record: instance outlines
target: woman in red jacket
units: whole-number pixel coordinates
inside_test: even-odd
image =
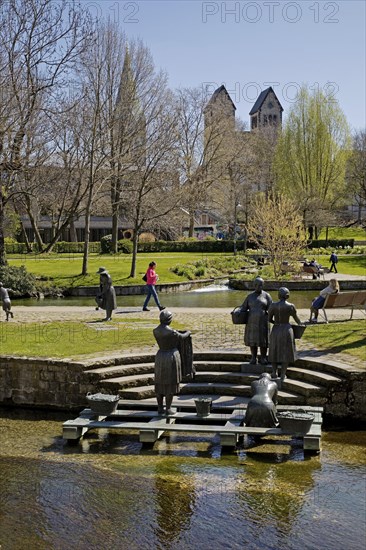
[[[148,306],[147,308],[151,295],[154,299],[156,304],[160,311],[166,308],[161,305],[157,294],[155,286],[158,279],[159,278],[155,271],[156,263],[154,262],[150,262],[146,274],[147,279],[146,283],[147,287],[147,295],[143,307],[143,311],[149,311]]]

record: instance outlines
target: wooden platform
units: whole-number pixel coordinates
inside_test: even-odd
[[[225,447],[235,447],[239,437],[245,434],[264,437],[269,435],[274,436],[302,437],[304,451],[312,451],[317,452],[321,450],[321,443],[322,407],[302,406],[302,410],[314,413],[315,417],[308,434],[286,434],[279,428],[266,428],[246,427],[243,422],[245,417],[246,403],[229,411],[228,408],[223,407],[221,411],[212,413],[206,417],[202,417],[187,409],[194,408],[194,403],[187,402],[179,405],[179,409],[186,409],[185,411],[174,409],[174,414],[167,416],[160,415],[154,410],[135,408],[118,408],[116,412],[109,416],[98,416],[90,409],[84,409],[76,419],[67,421],[63,425],[63,438],[67,440],[78,440],[88,431],[92,429],[109,429],[125,431],[138,431],[140,443],[153,443],[165,433],[206,433],[219,435],[221,445]],[[299,406],[292,406],[283,405],[277,407],[277,411],[293,411],[298,410]],[[120,400],[122,407],[127,405]]]

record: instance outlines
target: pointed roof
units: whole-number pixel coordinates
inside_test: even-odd
[[[275,98],[277,101],[282,112],[283,110],[282,106],[280,103],[272,87],[269,87],[261,92],[256,101],[253,107],[249,113],[249,115],[252,115],[256,113],[260,108],[264,102],[268,94],[271,92],[274,94]]]
[[[135,95],[136,91],[135,79],[134,78],[131,66],[131,60],[128,48],[127,46],[122,70],[120,83],[119,87],[116,101],[116,105],[122,102],[122,99],[127,97],[130,100]]]
[[[221,85],[220,87],[215,90],[207,104],[205,108],[205,109],[210,105],[216,102],[217,99],[224,93],[231,103],[235,111],[236,107],[231,98],[224,85]]]

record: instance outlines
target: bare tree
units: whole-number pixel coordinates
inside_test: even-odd
[[[179,150],[178,163],[183,192],[182,205],[189,214],[189,237],[193,236],[195,213],[198,209],[207,208],[208,203],[212,203],[215,192],[212,188],[223,184],[222,179],[228,178],[227,166],[234,153],[230,150],[231,136],[234,131],[235,121],[233,116],[228,115],[228,104],[218,97],[214,105],[210,105],[209,114],[208,109],[207,97],[202,88],[187,88],[176,91],[176,107],[178,119],[177,131],[178,146]]]
[[[135,277],[138,237],[142,230],[148,230],[157,225],[164,226],[164,217],[178,205],[180,200],[178,172],[174,169],[176,165],[175,144],[175,131],[176,123],[173,111],[172,99],[169,92],[161,81],[157,88],[152,87],[150,101],[144,107],[145,123],[144,139],[140,144],[140,151],[136,158],[135,170],[131,170],[126,177],[124,188],[124,211],[133,224],[133,253],[131,266],[130,277]]]
[[[135,180],[134,174],[139,173],[146,163],[148,156],[147,150],[152,139],[150,128],[154,128],[160,108],[162,97],[165,93],[167,76],[162,72],[156,72],[150,52],[140,41],[130,41],[124,48],[124,57],[116,94],[110,94],[109,122],[110,148],[111,187],[112,221],[112,251],[117,252],[118,226],[122,203],[126,209],[126,200],[125,191],[130,183]],[[154,131],[159,131],[159,123]],[[115,71],[113,75],[115,82]]]
[[[24,166],[23,155],[24,140],[29,126],[40,113],[48,110],[57,111],[55,100],[55,92],[67,83],[68,76],[86,43],[90,33],[87,14],[82,12],[80,8],[63,0],[56,2],[52,0],[7,0],[6,9],[0,10],[0,86],[2,95],[5,100],[0,108],[0,265],[6,264],[3,227],[4,223],[4,210],[6,203],[12,197],[14,178]]]

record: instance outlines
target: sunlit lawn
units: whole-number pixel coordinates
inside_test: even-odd
[[[101,265],[110,272],[114,285],[126,285],[143,284],[142,277],[151,261],[155,261],[157,265],[156,270],[162,283],[179,282],[183,279],[169,269],[179,263],[183,264],[216,255],[212,253],[160,253],[158,254],[137,254],[136,278],[129,278],[132,256],[123,254],[119,255],[104,255],[90,254],[87,276],[81,276],[82,260],[82,254],[64,254],[44,256],[8,256],[9,265],[24,265],[28,271],[39,277],[49,277],[56,286],[67,287],[97,285],[99,281],[99,276],[96,272]]]
[[[156,320],[148,320],[126,317],[106,323],[101,321],[82,322],[78,321],[23,323],[0,322],[0,343],[1,353],[5,355],[33,356],[76,359],[84,355],[104,355],[110,352],[123,352],[129,350],[139,351],[145,346],[150,346],[154,344],[153,329],[156,325]],[[354,320],[327,324],[309,325],[304,334],[303,339],[314,344],[317,349],[323,349],[332,353],[341,352],[347,353],[360,358],[360,367],[365,366],[366,358],[365,354],[366,338],[366,320]],[[174,328],[179,329],[187,328],[175,323]]]
[[[114,351],[122,352],[133,348],[137,350],[146,345],[151,345],[155,342],[152,330],[156,325],[156,321],[151,321],[151,328],[148,322],[130,318],[126,321],[121,320],[104,323],[100,321],[90,322],[48,322],[26,323],[0,323],[0,339],[2,354],[13,355],[61,358],[75,358],[82,355],[107,353]]]
[[[354,320],[342,322],[334,322],[327,324],[321,324],[309,325],[303,335],[303,339],[313,343],[319,349],[323,349],[329,352],[335,353],[339,352],[347,353],[360,358],[359,368],[366,368],[366,320]]]
[[[362,240],[366,241],[366,231],[361,227],[353,227],[345,228],[335,227],[328,229],[328,239],[349,239]],[[326,229],[322,229],[319,235],[319,239],[326,239]]]
[[[106,267],[112,276],[114,285],[130,285],[143,284],[142,277],[145,272],[150,261],[154,260],[157,264],[156,270],[160,277],[159,282],[164,283],[180,282],[186,280],[169,270],[177,264],[184,264],[207,258],[222,257],[224,254],[214,253],[160,253],[156,254],[138,254],[137,259],[136,275],[133,279],[129,277],[131,266],[131,255],[104,255],[90,254],[88,276],[81,276],[82,258],[81,254],[65,254],[42,256],[8,256],[9,264],[19,266],[24,264],[28,271],[39,277],[51,279],[54,285],[62,288],[80,286],[94,286],[98,284],[99,278],[96,272],[100,266]],[[356,255],[339,256],[338,270],[341,274],[366,275],[366,256]],[[315,250],[309,253],[309,257],[315,257],[323,266],[330,267],[329,256],[317,256]],[[228,252],[226,256],[233,257]]]

